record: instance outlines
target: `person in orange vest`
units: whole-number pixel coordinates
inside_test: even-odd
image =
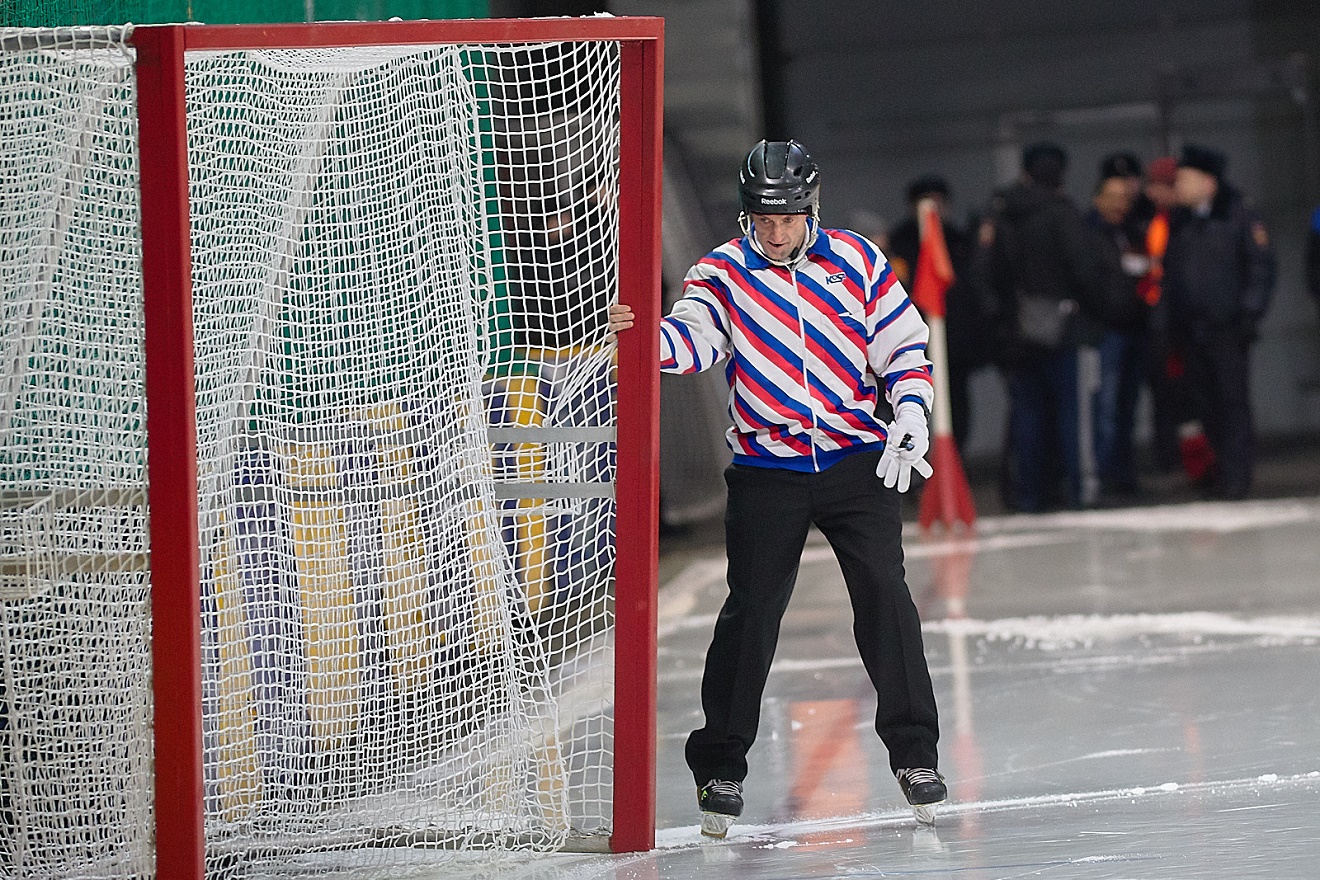
[[[1149,323],[1148,378],[1152,404],[1153,427],[1152,450],[1156,468],[1162,472],[1171,472],[1180,466],[1178,430],[1186,415],[1185,392],[1180,388],[1181,364],[1170,350],[1167,329],[1157,318]],[[1138,233],[1150,262],[1148,272],[1139,284],[1138,293],[1153,311],[1155,318],[1163,315],[1158,310],[1162,293],[1163,259],[1168,244],[1170,216],[1176,204],[1175,183],[1178,163],[1173,156],[1161,156],[1150,163],[1143,190],[1145,210],[1139,220]]]
[[[1160,298],[1163,273],[1163,259],[1168,244],[1170,214],[1176,204],[1176,192],[1174,188],[1177,174],[1177,160],[1170,156],[1163,156],[1156,159],[1150,164],[1143,191],[1153,214],[1146,221],[1144,232],[1146,251],[1151,263],[1148,273],[1140,285],[1141,292],[1148,305],[1155,306]]]
[[[1203,485],[1212,478],[1214,471],[1214,453],[1201,423],[1194,415],[1187,387],[1185,365],[1181,352],[1171,344],[1167,327],[1157,320],[1152,323],[1148,370],[1153,412],[1153,449],[1156,466],[1162,471],[1172,471],[1180,466],[1192,485]],[[1169,242],[1171,217],[1177,203],[1175,185],[1178,163],[1174,157],[1164,155],[1151,163],[1143,192],[1151,211],[1145,223],[1143,234],[1147,254],[1151,261],[1149,272],[1139,286],[1139,292],[1157,316],[1163,289],[1164,257]]]

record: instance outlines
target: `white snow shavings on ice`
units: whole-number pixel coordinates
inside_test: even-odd
[[[926,622],[923,626],[925,632],[981,637],[989,641],[1020,641],[1039,649],[1054,650],[1154,635],[1179,635],[1196,637],[1219,636],[1251,637],[1266,639],[1275,644],[1292,643],[1310,644],[1320,640],[1320,618],[1304,616],[1279,616],[1248,618],[1208,612],[1154,614],[1032,616],[985,621],[973,619],[950,619]]]
[[[1224,533],[1320,520],[1320,506],[1313,501],[1285,500],[1267,500],[1256,502],[1211,502],[1032,515],[1020,515],[996,518],[979,523],[981,530],[1018,530],[1044,528],[1071,528],[1150,532],[1155,531],[1208,531]]]

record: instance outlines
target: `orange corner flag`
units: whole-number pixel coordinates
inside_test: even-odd
[[[919,511],[919,524],[926,531],[938,520],[952,530],[959,522],[969,529],[974,527],[976,515],[972,494],[952,434],[952,419],[948,399],[948,356],[945,330],[946,294],[955,278],[939,214],[932,201],[926,200],[918,204],[921,239],[911,298],[929,325],[930,337],[927,354],[931,362],[935,391],[930,457],[933,473],[924,486]]]
[[[944,317],[946,313],[945,304],[945,294],[954,281],[955,276],[943,232],[939,214],[932,203],[927,201],[919,204],[920,243],[911,299],[923,316],[928,319],[932,316]]]

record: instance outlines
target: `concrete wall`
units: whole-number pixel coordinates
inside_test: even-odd
[[[1072,152],[1068,189],[1079,202],[1087,202],[1103,155],[1124,148],[1148,160],[1189,140],[1215,145],[1230,156],[1230,175],[1263,210],[1279,253],[1280,276],[1274,304],[1262,328],[1253,375],[1258,423],[1263,436],[1320,431],[1320,331],[1314,304],[1302,289],[1301,264],[1306,219],[1320,196],[1316,151],[1316,68],[1320,66],[1320,3],[1280,0],[1112,0],[1102,3],[945,0],[761,0],[754,6],[705,0],[615,0],[609,7],[618,14],[655,14],[667,18],[667,129],[691,165],[714,231],[731,234],[735,199],[734,163],[759,135],[756,112],[740,103],[758,99],[755,12],[774,6],[782,65],[777,113],[823,166],[823,219],[838,226],[854,222],[859,210],[878,214],[891,224],[902,218],[904,184],[922,172],[939,171],[951,181],[957,213],[979,210],[995,187],[1015,175],[1021,145],[1048,136]],[[996,374],[979,375],[971,454],[994,454],[1001,443],[1005,402]],[[1294,53],[1306,53],[1300,68],[1287,62]]]

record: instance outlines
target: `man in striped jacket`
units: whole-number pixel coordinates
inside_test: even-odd
[[[947,796],[937,765],[938,720],[916,609],[904,579],[900,496],[909,486],[912,469],[929,477],[927,418],[934,397],[926,351],[928,329],[877,246],[854,232],[818,226],[819,170],[800,143],[760,141],[739,169],[743,236],[716,248],[688,271],[683,297],[660,324],[662,371],[693,374],[722,362],[730,388],[728,441],[735,455],[725,475],[729,491],[726,521],[729,590],[707,655],[701,694],[706,725],[690,734],[685,753],[697,785],[703,833],[722,838],[743,807],[742,784],[748,772],[746,754],[757,734],[762,694],[809,529],[813,524],[828,538],[840,563],[854,611],[854,632],[862,660],[879,696],[875,727],[889,752],[891,767],[920,821],[933,822],[933,806]],[[613,306],[609,318],[613,333],[632,327],[633,313],[625,306]]]

